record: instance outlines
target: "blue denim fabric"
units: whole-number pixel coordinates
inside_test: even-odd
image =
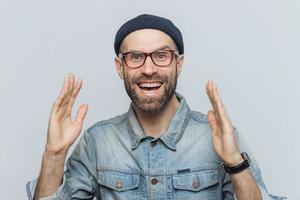
[[[182,96],[177,93],[180,105],[167,131],[158,138],[152,138],[145,135],[136,117],[131,105],[127,113],[107,120],[98,122],[86,130],[67,162],[63,183],[53,195],[42,199],[91,199],[95,198],[105,200],[141,200],[145,199],[158,200],[176,199],[174,200],[203,199],[208,200],[235,199],[233,187],[228,174],[226,174],[222,166],[222,162],[216,154],[213,148],[211,136],[211,131],[206,115],[191,110]],[[240,151],[247,152],[252,162],[250,169],[260,188],[264,199],[285,199],[281,197],[269,195],[262,179],[260,170],[252,155],[240,135],[235,129]],[[32,199],[35,188],[36,180],[27,183],[28,199]]]

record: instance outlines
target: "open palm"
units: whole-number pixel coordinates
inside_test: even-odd
[[[235,136],[233,127],[231,121],[229,117],[218,93],[216,85],[212,81],[208,81],[206,87],[206,91],[212,105],[213,110],[208,111],[208,118],[210,126],[212,130],[212,140],[214,148],[219,157],[223,160],[225,164],[229,166],[238,164],[242,160]]]
[[[75,78],[74,74],[69,74],[64,80],[63,87],[59,96],[55,101],[52,108],[48,126],[47,142],[46,147],[46,151],[54,153],[68,152],[67,151],[69,148],[75,141],[80,134],[83,124],[84,119],[86,115],[88,108],[88,104],[82,104],[79,108],[77,112],[75,120],[73,122],[71,117],[72,109],[73,105],[78,94],[82,86],[82,80],[78,80],[74,86]]]

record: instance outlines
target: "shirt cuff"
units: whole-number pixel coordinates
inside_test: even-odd
[[[62,192],[65,193],[67,192],[68,188],[67,184],[65,182],[65,178],[63,178],[63,182],[54,193],[50,196],[45,197],[38,199],[41,200],[53,200],[58,199],[58,198]],[[28,182],[26,185],[26,188],[28,200],[33,200],[35,192],[37,182],[37,178],[33,180]]]
[[[259,185],[258,185],[261,192],[262,198],[264,200],[284,200],[288,198],[280,196],[275,196],[270,194],[264,189]]]

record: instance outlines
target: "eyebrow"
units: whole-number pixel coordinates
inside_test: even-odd
[[[154,51],[151,52],[154,52],[166,49],[172,49],[169,45],[165,45],[161,47],[160,46],[157,50],[156,48]],[[128,52],[141,52],[143,51],[132,49],[127,50],[129,51],[125,51]]]

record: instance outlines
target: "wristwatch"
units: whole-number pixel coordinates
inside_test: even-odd
[[[245,160],[241,163],[235,166],[230,167],[223,164],[223,166],[226,172],[230,174],[233,174],[238,173],[249,167],[251,162],[249,157],[248,157],[247,153],[243,152],[242,151],[241,155],[243,158]]]

